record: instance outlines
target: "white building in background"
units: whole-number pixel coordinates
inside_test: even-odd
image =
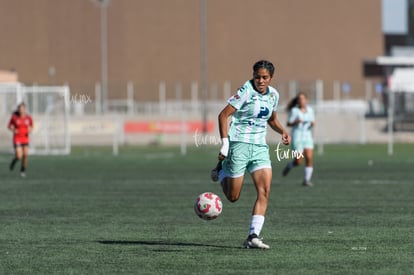
[[[401,92],[414,93],[414,68],[396,68],[393,72],[388,81],[389,87],[388,87],[390,92]]]

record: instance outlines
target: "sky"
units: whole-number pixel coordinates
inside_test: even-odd
[[[408,5],[407,0],[382,0],[382,29],[385,34],[406,34],[408,31]]]

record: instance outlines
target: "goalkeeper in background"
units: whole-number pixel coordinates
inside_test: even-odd
[[[26,169],[28,161],[29,147],[29,135],[33,128],[33,121],[31,116],[26,113],[26,107],[24,103],[20,103],[17,108],[17,109],[12,115],[9,122],[8,127],[13,133],[13,143],[15,151],[15,155],[13,159],[10,164],[10,171],[12,171],[17,162],[21,160],[20,176],[25,178],[26,174]]]

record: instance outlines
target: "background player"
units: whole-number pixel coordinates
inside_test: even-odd
[[[269,245],[263,243],[259,236],[263,226],[269,198],[272,176],[272,172],[268,146],[266,140],[267,123],[274,130],[282,135],[283,144],[289,144],[290,137],[278,120],[276,113],[279,97],[278,91],[269,85],[274,73],[274,67],[272,63],[264,59],[255,63],[253,67],[253,79],[247,81],[228,101],[227,105],[219,115],[219,127],[222,144],[218,158],[220,162],[210,175],[215,182],[219,179],[224,193],[229,201],[234,202],[238,200],[240,195],[246,170],[250,173],[256,187],[257,197],[253,210],[248,238],[244,243],[244,248],[258,248],[269,249]],[[228,122],[228,116],[232,116],[232,121],[229,129]]]
[[[304,93],[300,92],[288,105],[289,114],[287,126],[292,127],[292,149],[303,154],[306,161],[304,172],[304,177],[303,186],[313,186],[311,180],[313,172],[313,152],[314,144],[312,134],[312,130],[315,124],[315,117],[313,109],[307,105],[307,99]],[[301,165],[303,158],[296,158],[287,164],[287,165],[283,171],[283,176],[286,176],[292,168]]]
[[[21,164],[20,175],[25,178],[26,174],[25,173],[28,161],[29,145],[29,135],[33,127],[33,121],[30,115],[26,114],[26,108],[24,103],[20,103],[17,108],[17,109],[12,115],[9,122],[8,127],[13,133],[13,142],[15,151],[15,155],[13,159],[10,164],[10,169],[12,172],[17,161],[22,160]]]

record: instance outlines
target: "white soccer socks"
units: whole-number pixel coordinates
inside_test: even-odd
[[[312,177],[313,171],[313,167],[305,167],[304,174],[304,178],[305,182],[310,182]]]
[[[249,235],[255,234],[258,236],[260,236],[260,233],[262,229],[264,223],[265,217],[261,215],[253,215],[251,220],[251,224],[249,232]]]

